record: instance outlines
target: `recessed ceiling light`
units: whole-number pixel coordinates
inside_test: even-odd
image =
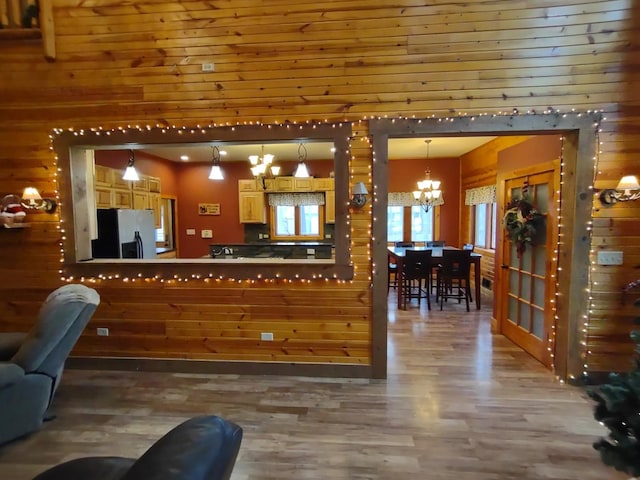
[[[187,161],[189,160],[189,156],[187,155],[181,155],[180,158],[182,161]]]

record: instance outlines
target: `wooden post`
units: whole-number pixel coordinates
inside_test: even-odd
[[[53,13],[52,0],[40,0],[40,19],[39,19],[45,58],[49,61],[54,61],[56,56],[55,47],[55,32],[53,18]]]

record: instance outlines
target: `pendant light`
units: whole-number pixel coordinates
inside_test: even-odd
[[[212,148],[212,165],[210,173],[208,178],[211,180],[224,180],[224,176],[220,166],[220,152],[218,147],[214,145]]]
[[[135,158],[134,151],[129,149],[129,159],[128,164],[122,178],[128,181],[139,181],[140,179],[137,171],[134,166]]]
[[[309,175],[305,162],[307,158],[307,152],[306,147],[301,142],[298,147],[298,159],[299,163],[294,174],[295,177],[301,178],[305,178],[309,177]]]

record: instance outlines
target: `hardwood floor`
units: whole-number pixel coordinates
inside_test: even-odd
[[[54,464],[80,456],[97,455],[138,456],[161,435],[186,418],[201,413],[218,414],[243,426],[244,438],[232,480],[283,479],[395,479],[400,478],[456,480],[622,479],[627,477],[603,465],[590,444],[606,431],[592,418],[592,406],[582,389],[558,383],[550,371],[502,337],[490,335],[490,298],[480,311],[465,312],[464,305],[448,304],[442,312],[413,304],[405,311],[396,311],[394,291],[390,294],[389,347],[389,374],[387,380],[184,374],[66,370],[56,401],[57,419],[47,423],[41,431],[0,448],[0,479],[25,480]]]

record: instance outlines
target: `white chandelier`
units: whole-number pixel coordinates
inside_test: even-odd
[[[254,155],[249,156],[249,160],[251,164],[251,171],[255,178],[262,178],[266,176],[278,176],[281,167],[273,165],[274,154],[264,154],[264,145],[262,145],[262,151],[260,156]]]
[[[417,183],[418,190],[414,191],[413,194],[416,201],[421,205],[425,212],[428,212],[434,205],[439,204],[442,193],[440,189],[441,181],[431,179],[430,171],[428,168],[425,173],[425,178]],[[427,163],[429,159],[429,147],[432,140],[428,139],[424,141],[427,145]]]

